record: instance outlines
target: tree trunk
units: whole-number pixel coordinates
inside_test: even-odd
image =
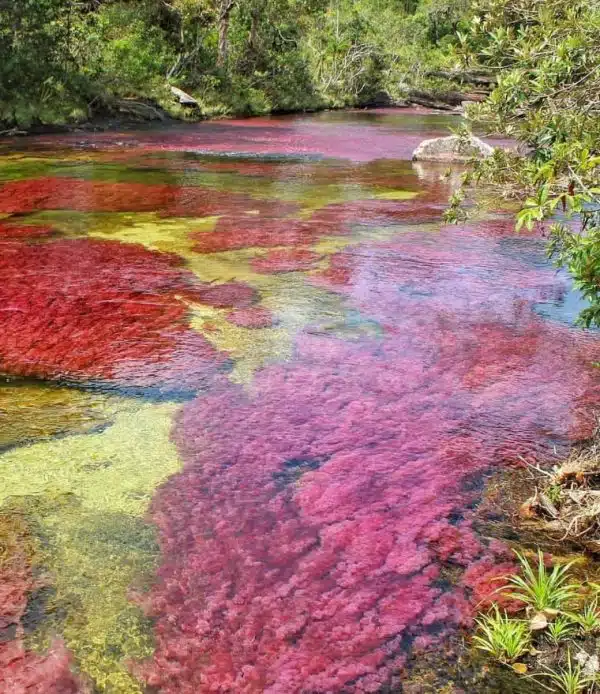
[[[253,5],[251,12],[251,24],[248,42],[248,48],[251,54],[255,57],[258,53],[258,35],[259,23],[261,16],[261,9],[260,5]]]
[[[235,4],[235,0],[220,0],[219,4],[218,23],[218,31],[219,35],[218,42],[218,46],[217,67],[221,68],[225,68],[228,62],[229,44],[228,39],[230,16]]]

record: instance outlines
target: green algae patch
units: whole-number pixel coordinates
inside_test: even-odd
[[[192,254],[194,243],[191,233],[212,232],[219,217],[214,216],[195,218],[165,218],[154,212],[146,213],[79,212],[59,210],[50,210],[27,215],[27,224],[51,225],[57,232],[66,237],[84,237],[140,244],[151,250],[174,253],[185,259]]]
[[[88,432],[111,421],[122,403],[118,398],[78,391],[70,388],[27,382],[10,382],[0,384],[0,449],[31,443],[37,440],[50,438],[54,436]]]
[[[143,521],[149,502],[157,486],[181,468],[174,444],[169,440],[172,420],[178,406],[173,404],[148,404],[116,415],[113,425],[101,432],[72,436],[8,451],[0,456],[0,473],[4,482],[0,491],[0,502],[12,508],[18,502],[23,514],[32,519],[40,539],[39,562],[43,565],[49,593],[39,625],[28,638],[31,646],[44,650],[58,634],[74,654],[77,667],[93,681],[97,691],[109,694],[141,694],[143,688],[130,672],[128,662],[151,656],[153,648],[151,629],[140,608],[130,600],[132,591],[144,589],[154,573],[158,556],[154,528]]]

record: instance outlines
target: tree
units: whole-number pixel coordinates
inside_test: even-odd
[[[477,0],[471,24],[460,35],[464,64],[486,70],[497,77],[497,86],[484,104],[468,111],[471,118],[485,124],[490,132],[501,132],[517,139],[529,154],[527,158],[500,152],[493,158],[476,166],[472,180],[495,185],[503,195],[522,200],[517,226],[530,226],[551,220],[549,252],[559,264],[567,267],[590,304],[580,317],[584,325],[600,325],[600,95],[600,3],[587,0]]]
[[[4,120],[28,124],[36,110],[47,110],[52,107],[51,101],[63,87],[68,77],[69,66],[69,33],[73,10],[72,3],[61,0],[0,0],[0,121]]]
[[[231,14],[236,4],[236,0],[219,0],[218,5],[217,19],[218,23],[218,44],[217,67],[221,68],[225,68],[227,64],[229,51],[229,43],[228,39],[230,20]]]

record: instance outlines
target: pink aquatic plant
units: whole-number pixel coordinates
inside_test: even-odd
[[[453,228],[439,234],[407,233],[391,243],[351,248],[334,257],[333,266],[343,277],[324,272],[315,280],[344,296],[354,308],[383,326],[383,338],[350,344],[334,337],[300,336],[293,363],[268,367],[258,374],[249,393],[227,384],[183,407],[174,435],[186,464],[184,472],[168,481],[153,502],[153,517],[160,531],[163,563],[149,606],[156,621],[156,657],[143,670],[148,683],[166,694],[238,693],[293,694],[376,692],[397,681],[412,643],[423,648],[448,631],[469,623],[475,606],[495,589],[498,572],[509,566],[503,546],[483,541],[472,528],[468,507],[476,503],[485,471],[525,455],[540,455],[566,439],[591,433],[594,424],[584,412],[600,395],[591,362],[600,354],[598,338],[541,319],[532,309],[537,301],[559,297],[564,289],[552,271],[508,253],[495,234],[473,238]],[[464,578],[453,586],[445,578],[446,567]]]
[[[241,308],[230,312],[227,316],[227,320],[231,323],[239,327],[254,329],[258,329],[270,327],[275,324],[275,319],[271,311],[262,307],[252,307],[248,308]]]

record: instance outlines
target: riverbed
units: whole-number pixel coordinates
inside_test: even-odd
[[[410,110],[381,110],[215,122],[115,133],[52,135],[1,142],[0,158],[0,693],[35,692],[301,694],[401,691],[414,666],[470,628],[474,614],[512,564],[508,546],[479,532],[473,517],[490,474],[527,462],[540,463],[594,432],[593,410],[600,400],[600,336],[574,326],[579,300],[567,277],[548,262],[542,232],[515,233],[513,217],[502,204],[477,211],[467,225],[444,226],[441,216],[460,173],[441,165],[410,162],[412,151],[424,138],[447,134],[457,117]]]

